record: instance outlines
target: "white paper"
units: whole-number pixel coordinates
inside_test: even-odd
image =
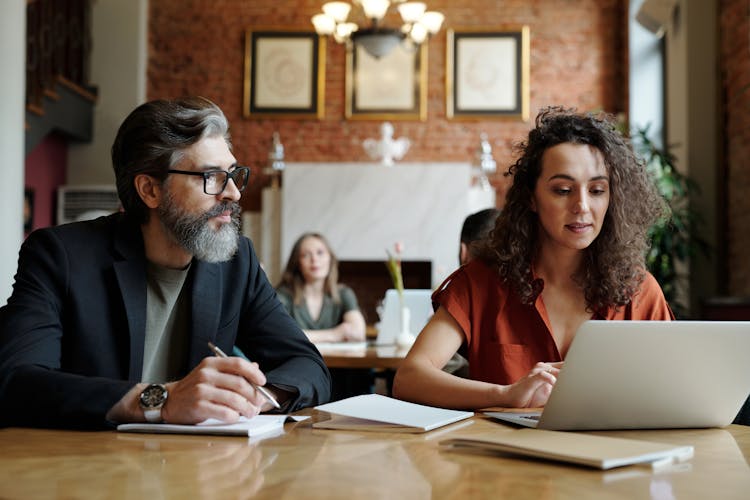
[[[249,419],[242,416],[237,423],[226,423],[218,420],[212,419],[193,425],[172,424],[164,423],[135,423],[118,425],[117,430],[123,432],[158,433],[197,434],[223,435],[258,436],[275,431],[282,430],[288,415],[258,415]]]

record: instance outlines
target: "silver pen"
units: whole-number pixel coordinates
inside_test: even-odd
[[[250,382],[254,389],[261,393],[266,399],[269,403],[277,409],[281,409],[280,405],[270,393],[265,388],[254,383]],[[209,348],[214,352],[216,356],[224,358],[229,357],[220,348],[209,341],[208,344]]]

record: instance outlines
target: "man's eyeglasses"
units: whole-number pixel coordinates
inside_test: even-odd
[[[250,175],[250,167],[236,166],[232,171],[216,170],[201,172],[188,171],[182,170],[170,169],[166,172],[187,175],[202,176],[204,181],[204,192],[209,195],[217,195],[223,192],[226,188],[229,179],[231,178],[239,191],[243,191],[247,185]]]

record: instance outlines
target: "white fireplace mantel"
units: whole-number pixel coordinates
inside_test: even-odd
[[[409,260],[431,260],[433,272],[433,286],[437,286],[457,265],[460,228],[467,214],[495,205],[494,192],[471,186],[471,166],[467,163],[399,163],[390,168],[377,163],[353,163],[287,163],[283,176],[282,188],[266,188],[263,193],[263,212],[260,218],[261,228],[252,231],[258,251],[271,281],[275,284],[297,238],[304,232],[313,231],[322,233],[330,242],[340,260],[386,260],[385,248],[392,249],[395,242],[404,244],[403,258]]]

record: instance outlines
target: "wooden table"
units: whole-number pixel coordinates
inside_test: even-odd
[[[400,348],[394,345],[384,346],[372,346],[356,348],[346,348],[340,347],[332,348],[328,348],[318,345],[318,348],[321,353],[326,364],[330,368],[353,368],[390,369],[394,370],[398,368],[408,352],[408,348]]]
[[[656,472],[641,465],[601,471],[550,462],[440,450],[438,441],[450,437],[514,431],[510,427],[476,416],[468,426],[439,429],[422,435],[312,430],[311,420],[286,425],[285,434],[263,440],[233,437],[121,434],[114,432],[79,432],[12,428],[0,430],[0,498],[94,498],[179,499],[189,498],[350,499],[482,499],[487,498],[538,499],[747,499],[750,495],[750,427],[731,426],[724,429],[608,432],[600,434],[693,445],[696,453],[692,461]],[[328,418],[315,411],[312,419]]]

